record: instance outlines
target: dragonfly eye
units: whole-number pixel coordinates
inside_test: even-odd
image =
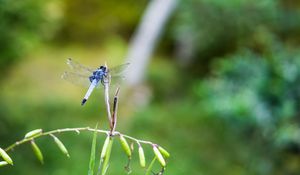
[[[100,66],[100,68],[99,69],[105,72],[107,68],[104,66]]]

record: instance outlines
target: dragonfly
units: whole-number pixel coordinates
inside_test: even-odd
[[[110,83],[110,81],[115,81],[117,82],[124,79],[123,73],[129,65],[129,63],[122,64],[111,68],[109,68],[105,65],[101,65],[99,68],[93,69],[85,66],[77,62],[70,58],[67,59],[67,64],[71,69],[71,71],[67,71],[63,73],[62,78],[76,85],[88,87],[88,89],[81,103],[81,106],[85,104],[95,88],[97,88],[106,83]]]

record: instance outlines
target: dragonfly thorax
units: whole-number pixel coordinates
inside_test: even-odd
[[[103,77],[107,77],[107,73],[106,68],[107,67],[101,66],[100,67],[92,73],[94,74],[89,77],[90,82],[94,81],[92,80],[97,80],[97,82],[101,81],[105,78]]]

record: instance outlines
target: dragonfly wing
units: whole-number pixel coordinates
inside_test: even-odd
[[[110,79],[111,84],[115,85],[119,85],[120,84],[125,80],[125,76],[121,75],[114,75],[116,76],[111,76],[111,81]]]
[[[126,63],[124,64],[110,68],[109,67],[109,72],[108,70],[109,74],[113,77],[114,76],[121,76],[129,65],[131,63]]]
[[[90,76],[88,75],[92,75],[93,71],[93,69],[87,67],[77,62],[70,58],[68,58],[67,61],[67,63],[72,70],[73,71],[79,74]]]
[[[64,72],[63,76],[62,74],[62,79],[64,79],[76,85],[83,86],[83,87],[87,87],[92,83],[89,81],[89,77],[87,76],[72,72]]]

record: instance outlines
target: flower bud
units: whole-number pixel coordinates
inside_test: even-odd
[[[138,151],[139,155],[140,163],[141,167],[143,167],[144,169],[145,165],[146,165],[144,152],[142,146],[139,145]]]
[[[157,146],[153,146],[153,150],[156,157],[161,165],[161,166],[165,167],[166,165],[166,163],[160,151],[158,150]]]
[[[166,158],[170,157],[170,154],[163,148],[159,146],[158,147],[158,148],[162,155]]]
[[[42,129],[37,129],[33,130],[29,132],[25,135],[25,139],[31,138],[35,136],[40,135],[42,133]]]
[[[4,161],[0,161],[0,167],[7,165],[8,165],[8,162]]]
[[[130,156],[131,158],[131,150],[128,143],[127,142],[125,138],[121,135],[120,134],[120,139],[121,145],[123,149],[129,158]]]
[[[0,155],[8,164],[13,165],[13,162],[9,155],[1,148],[0,149]]]
[[[31,143],[32,148],[35,154],[39,161],[43,164],[44,163],[43,158],[42,152],[41,151],[35,142],[32,140]]]
[[[69,153],[68,152],[68,151],[64,145],[56,136],[52,135],[51,135],[53,138],[55,142],[61,151],[68,157],[70,157]]]

